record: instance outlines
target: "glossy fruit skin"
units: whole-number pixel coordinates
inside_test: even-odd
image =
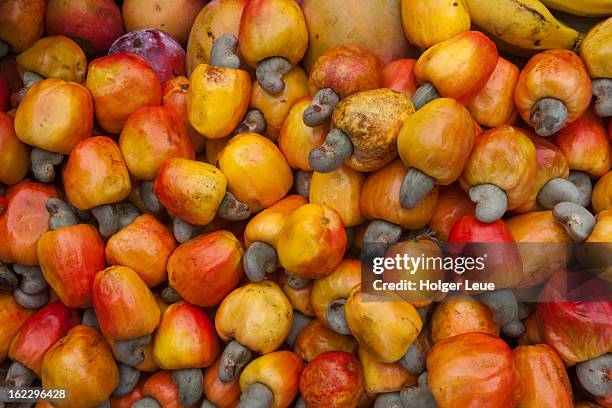
[[[465,333],[437,342],[427,355],[428,383],[439,408],[462,407],[517,407],[523,393],[523,385],[516,368],[511,350],[503,340],[485,333]]]
[[[156,3],[152,3],[146,0],[128,0],[123,2],[122,13],[125,20],[126,31],[132,31],[140,29],[153,28],[165,31],[181,44],[186,44],[189,35],[190,29],[196,17],[204,5],[205,0],[163,0]]]
[[[362,266],[360,260],[350,259],[343,259],[336,269],[326,276],[318,279],[314,281],[311,297],[311,302],[316,316],[324,325],[328,326],[327,315],[327,311],[329,306],[334,300],[347,298],[355,286],[361,283],[361,272]]]
[[[570,169],[584,171],[594,177],[602,177],[612,166],[612,148],[611,141],[607,134],[603,120],[597,117],[589,110],[580,117],[554,135],[553,141],[559,148],[567,159],[568,163]]]
[[[215,38],[218,38],[225,34],[232,34],[237,37],[239,29],[240,21],[244,7],[248,0],[212,0],[205,5],[197,16],[192,26],[187,47],[187,73],[189,74],[201,63],[208,64],[211,50]]]
[[[11,292],[2,291],[0,294],[0,317],[2,320],[3,324],[0,328],[0,362],[4,362],[7,357],[10,346],[13,339],[18,332],[20,328],[34,312],[24,308],[15,301],[14,297]]]
[[[185,52],[181,46],[177,41],[164,31],[153,29],[143,29],[130,32],[115,40],[109,50],[107,55],[112,55],[123,52],[133,53],[139,55],[145,59],[150,66],[157,74],[162,85],[163,83],[178,76],[185,75]]]
[[[552,276],[540,294],[540,299],[548,301],[538,302],[536,311],[537,319],[542,335],[542,339],[558,353],[568,367],[569,366],[598,357],[609,351],[612,344],[612,326],[609,317],[612,312],[612,306],[611,302],[595,301],[573,301],[572,288],[578,288],[585,279],[578,274],[564,271],[560,271]],[[602,299],[602,291],[603,285],[594,280],[595,285],[591,284],[593,299]]]
[[[106,131],[112,133],[120,133],[129,116],[138,109],[145,106],[158,106],[161,101],[161,86],[158,76],[143,58],[135,54],[127,53],[121,53],[99,58],[90,63],[87,76],[86,86],[91,93],[94,103],[96,118],[101,127]]]
[[[318,319],[314,319],[302,329],[297,337],[293,348],[294,352],[307,362],[309,362],[315,358],[320,354],[329,351],[340,351],[354,354],[357,350],[357,343],[353,337],[339,334],[329,328]]]
[[[74,41],[67,37],[63,36],[49,36],[40,39],[16,58],[18,68],[21,72],[26,71],[36,72],[45,78],[57,78],[69,82],[82,83],[85,77],[87,66],[86,56],[80,47]]]
[[[568,162],[565,155],[559,148],[549,141],[534,134],[530,133],[528,135],[534,144],[536,151],[537,174],[536,181],[533,191],[528,200],[513,211],[520,213],[536,210],[540,208],[537,202],[537,196],[541,188],[549,181],[555,178],[567,178],[569,175],[569,169]]]
[[[519,69],[516,65],[502,57],[499,57],[496,67],[488,79],[483,88],[471,101],[467,107],[471,114],[478,123],[488,127],[493,127],[500,126],[504,124],[511,124],[516,113],[516,109],[514,103],[514,96],[516,84],[519,76]]]
[[[160,168],[154,184],[154,192],[164,207],[170,212],[195,225],[205,225],[212,221],[223,198],[226,190],[227,182],[225,175],[218,169],[208,164],[181,158],[171,158],[164,161]]]
[[[143,214],[109,238],[105,247],[106,259],[109,265],[121,265],[133,269],[149,287],[154,287],[167,280],[166,265],[177,244],[172,234],[164,225],[151,215]]]
[[[480,222],[474,215],[466,215],[456,222],[449,235],[449,252],[459,256],[465,256],[484,257],[489,251],[491,259],[485,259],[483,269],[474,268],[455,278],[458,282],[467,280],[477,282],[494,283],[497,289],[515,287],[523,278],[523,266],[519,247],[515,243],[515,239],[503,220],[497,220],[491,223]]]
[[[611,51],[609,45],[609,36],[612,31],[612,20],[609,18],[600,22],[591,28],[582,42],[580,48],[580,54],[585,63],[592,78],[608,78],[612,77],[612,67],[609,62],[610,61]]]
[[[164,312],[154,340],[153,357],[158,366],[163,369],[179,369],[183,368],[206,367],[213,363],[220,351],[219,344],[213,325],[204,311],[184,301],[180,301],[169,306]]]
[[[206,64],[200,64],[193,71],[190,78],[191,83],[187,95],[188,118],[192,126],[203,136],[210,139],[219,139],[230,135],[240,122],[247,110],[251,93],[251,80],[247,71],[214,66]]]
[[[105,337],[110,340],[128,340],[144,336],[152,333],[158,325],[160,320],[160,311],[153,295],[144,282],[132,268],[121,266],[112,266],[97,273],[93,285],[92,292],[93,304],[101,330]]]
[[[522,129],[504,125],[492,129],[476,137],[473,150],[465,166],[459,182],[462,188],[467,191],[474,186],[482,184],[493,184],[505,191],[508,201],[507,209],[513,209],[524,203],[529,197],[536,181],[537,169],[536,150],[532,141]]]
[[[236,378],[232,381],[228,383],[222,382],[218,377],[217,373],[221,360],[219,357],[211,366],[207,368],[204,377],[204,394],[207,400],[214,404],[219,408],[233,408],[239,399],[241,394],[239,383],[239,378]]]
[[[365,175],[344,165],[338,169],[328,173],[321,173],[313,172],[310,187],[310,202],[315,203],[328,205],[336,210],[340,216],[344,225],[348,227],[359,225],[364,219],[360,210],[360,199],[362,187],[365,182]]]
[[[286,160],[276,145],[268,139],[255,133],[242,133],[231,139],[222,151],[219,157],[219,169],[227,176],[228,188],[236,197],[240,201],[248,205],[252,212],[257,212],[269,206],[285,196],[293,184],[293,174]]]
[[[529,117],[534,105],[541,99],[553,95],[555,99],[562,101],[568,110],[567,125],[584,114],[591,102],[591,82],[584,62],[573,51],[555,49],[542,52],[531,58],[520,74],[516,87],[514,100],[520,115],[527,124],[534,126]]]
[[[96,274],[103,269],[105,265],[104,244],[96,228],[87,224],[77,224],[44,233],[38,241],[37,246],[38,259],[44,276],[51,287],[66,306],[77,308],[91,307],[92,302],[92,287]]]
[[[60,79],[46,79],[37,83],[30,88],[17,110],[15,117],[15,131],[19,139],[23,142],[42,149],[68,155],[78,142],[90,136],[93,125],[93,105],[91,96],[85,87],[76,83],[66,82]]]
[[[62,35],[73,38],[89,53],[105,53],[114,41],[124,33],[124,28],[120,10],[112,0],[91,0],[80,2],[67,2],[60,0],[49,0],[46,9],[45,28],[48,35]]]
[[[363,389],[363,375],[361,365],[355,356],[346,352],[336,351],[330,351],[320,354],[307,365],[302,373],[299,386],[300,392],[308,407],[315,408],[340,408],[356,406]]]
[[[193,127],[189,121],[187,105],[187,96],[190,83],[188,78],[184,76],[177,76],[163,84],[162,91],[162,106],[170,108],[180,117],[184,124],[188,134],[191,140],[194,151],[198,152],[203,149],[207,139],[200,135]]]
[[[608,171],[607,173],[600,178],[594,186],[592,196],[592,204],[593,210],[597,213],[607,210],[612,210],[612,171]]]
[[[362,189],[360,204],[362,214],[368,219],[382,219],[402,226],[407,229],[420,229],[429,223],[435,211],[439,188],[435,186],[413,209],[407,210],[400,206],[399,195],[401,185],[407,170],[400,160],[395,160],[381,169],[369,175]]]
[[[391,268],[385,268],[382,277],[385,282],[392,282],[411,281],[416,283],[418,289],[421,280],[439,281],[438,280],[444,281],[446,276],[446,270],[439,265],[421,265],[417,267],[404,268],[399,265],[395,265]],[[422,256],[432,258],[441,258],[445,256],[442,250],[437,243],[427,238],[415,238],[417,239],[397,242],[387,249],[385,257],[395,258],[397,256],[404,257],[404,256],[417,258]],[[416,307],[425,307],[441,297],[441,292],[434,290],[419,289],[412,290],[400,290],[394,291],[397,295]]]
[[[258,82],[254,82],[252,87],[250,101],[250,107],[260,110],[263,114],[266,122],[265,136],[274,141],[278,138],[282,127],[293,105],[300,100],[308,96],[308,88],[307,90],[308,79],[304,71],[298,66],[296,66],[282,78],[285,82],[285,87],[280,93],[272,95],[263,89]]]
[[[332,117],[332,126],[341,130],[350,138],[353,145],[353,152],[346,162],[349,167],[362,172],[370,172],[380,169],[392,161],[397,155],[397,138],[403,124],[414,111],[412,103],[404,94],[382,88],[356,93],[342,100],[335,108]]]
[[[399,59],[389,63],[383,67],[382,71],[381,86],[387,88],[400,92],[411,98],[417,88],[417,84],[414,72],[414,67],[417,61],[413,59]]]
[[[420,56],[415,66],[416,79],[420,82],[431,82],[438,90],[443,97],[452,98],[466,106],[481,90],[494,70],[499,58],[495,44],[482,33],[475,31],[467,31],[439,43],[431,47]]]
[[[311,95],[324,88],[331,88],[343,99],[355,93],[381,87],[381,64],[377,55],[357,45],[349,44],[344,44],[332,48],[328,50],[316,60],[309,73],[308,90]]]
[[[243,250],[242,245],[231,232],[222,230],[199,236],[177,247],[170,257],[168,264],[168,276],[170,284],[185,300],[194,305],[202,307],[209,307],[218,305],[228,293],[232,291],[238,284],[243,274],[242,260]],[[194,282],[199,282],[195,286]]]
[[[0,241],[0,261],[6,263],[16,263],[24,265],[38,265],[37,242],[40,236],[49,230],[49,214],[45,206],[48,198],[58,198],[56,189],[50,185],[32,182],[27,180],[10,187],[4,195],[5,204],[4,209],[0,214],[0,235],[6,238]]]
[[[459,178],[472,149],[476,135],[472,119],[467,109],[453,99],[445,98],[437,98],[407,117],[397,139],[397,147],[400,158],[406,167],[412,167],[420,170],[436,180],[439,184],[446,185],[450,184]]]
[[[289,0],[255,0],[247,2],[243,11],[239,29],[239,50],[246,63],[252,67],[256,67],[259,62],[269,57],[281,57],[286,59],[294,65],[298,64],[304,55],[308,44],[308,32],[302,11],[299,4]],[[267,38],[265,42],[260,38]]]
[[[554,218],[551,211],[536,211],[508,218],[506,224],[519,246],[519,250],[523,261],[523,278],[517,287],[524,288],[533,286],[542,283],[555,272],[566,267],[570,255],[564,243],[569,243],[573,241],[558,222]]]
[[[0,6],[0,38],[11,46],[11,51],[15,53],[20,53],[26,49],[43,35],[44,28],[45,0],[24,1],[18,0],[9,0],[3,2]]]
[[[436,237],[444,241],[448,241],[449,235],[452,228],[457,221],[464,216],[474,214],[475,204],[469,198],[466,192],[459,187],[456,182],[448,186],[442,186],[439,190],[438,198],[434,213],[429,223],[429,228],[437,232]]]
[[[233,338],[253,351],[262,354],[267,354],[279,348],[290,331],[293,316],[293,312],[291,304],[277,284],[271,281],[265,280],[258,283],[249,283],[236,289],[224,298],[217,311],[215,318],[215,326],[218,334],[223,341],[228,341]]]
[[[9,358],[24,365],[38,375],[40,375],[43,358],[48,350],[59,340],[67,334],[70,329],[80,324],[80,316],[77,310],[69,308],[59,301],[55,301],[50,303],[38,311],[27,320],[21,327],[13,339],[9,351]]]
[[[0,151],[2,151],[0,158],[0,182],[9,185],[15,184],[24,179],[29,170],[30,164],[29,160],[30,152],[29,146],[19,140],[14,130],[14,121],[12,116],[4,112],[0,111]]]
[[[358,357],[362,367],[364,380],[364,388],[367,393],[375,394],[400,391],[403,387],[417,385],[417,376],[406,371],[399,362],[391,363],[383,363],[377,362],[369,352],[360,346],[358,353]]]
[[[392,363],[398,361],[405,353],[421,331],[423,324],[417,311],[410,303],[400,301],[401,298],[397,297],[393,300],[367,302],[363,300],[363,294],[360,285],[352,289],[345,305],[346,319],[351,332],[358,342],[360,346],[366,349],[376,361],[383,363]]]
[[[131,185],[128,170],[118,146],[111,138],[104,136],[94,136],[83,140],[76,145],[69,157],[62,174],[67,197],[74,206],[82,210],[86,210],[102,205],[121,201],[129,196]]]
[[[289,407],[297,395],[300,377],[304,367],[302,360],[294,352],[282,350],[269,353],[257,358],[246,366],[240,376],[239,384],[243,393],[250,385],[257,383],[265,385],[273,392],[274,398],[270,408],[284,408]]]
[[[573,408],[573,402],[571,385],[565,368],[562,361],[552,348],[544,344],[519,346],[513,350],[515,363],[525,389],[524,394],[518,408]]]
[[[434,344],[442,340],[465,333],[478,332],[486,333],[499,338],[500,327],[494,322],[491,310],[485,305],[469,295],[461,293],[453,295],[447,298],[442,302],[436,305],[430,318],[430,325],[431,339]]]
[[[59,401],[54,401],[54,406],[61,408],[77,408],[93,407],[105,401],[119,383],[119,373],[109,346],[99,332],[88,326],[80,325],[71,329],[66,336],[52,346],[43,359],[43,364],[41,374],[43,388],[62,388],[67,390],[67,399]]]
[[[407,38],[412,44],[425,49],[469,30],[470,28],[470,15],[464,1],[437,0],[433,1],[411,0],[403,0],[401,4],[403,28]],[[427,23],[434,20],[436,24]]]
[[[323,204],[306,204],[294,211],[287,221],[278,238],[277,247],[278,257],[280,265],[292,274],[313,279],[320,278],[329,274],[340,264],[346,248],[347,240],[345,229],[339,214],[332,208]]]
[[[314,310],[311,303],[311,298],[313,283],[308,284],[302,288],[296,289],[292,288],[289,284],[289,276],[285,273],[281,273],[276,281],[292,305],[294,309],[300,312],[306,316],[314,316]]]
[[[152,180],[156,177],[160,166],[167,158],[178,157],[194,160],[195,155],[191,141],[182,120],[172,109],[161,106],[144,107],[131,114],[124,126],[119,139],[119,146],[129,171],[135,179]]]
[[[252,243],[256,241],[264,242],[276,247],[280,233],[284,227],[291,214],[302,205],[307,204],[307,200],[303,196],[295,194],[290,194],[265,209],[251,218],[244,231],[244,242],[247,247]]]
[[[304,58],[304,65],[309,72],[317,59],[329,49],[342,44],[355,44],[377,55],[384,65],[398,58],[405,58],[414,53],[414,49],[409,44],[403,32],[400,11],[400,0],[377,0],[369,2],[354,2],[350,3],[340,0],[325,1],[321,0],[305,0],[301,5],[308,28],[309,46]],[[368,29],[364,30],[362,21],[368,21]],[[335,22],[330,30],[330,21]]]
[[[329,122],[313,128],[305,125],[303,121],[303,114],[313,98],[307,96],[293,104],[284,121],[277,140],[279,148],[292,168],[305,171],[311,170],[308,160],[308,156],[311,150],[319,146],[324,142],[329,130]]]

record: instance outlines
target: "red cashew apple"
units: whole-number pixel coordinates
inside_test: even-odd
[[[48,35],[62,35],[73,38],[90,56],[106,52],[114,41],[124,33],[123,21],[120,10],[112,0],[97,0],[77,1],[49,0],[46,9],[45,28]]]
[[[509,408],[516,407],[521,399],[524,387],[514,362],[512,352],[506,343],[501,339],[485,333],[464,333],[446,339],[436,343],[427,356],[428,383],[435,400],[440,408],[470,407],[487,408]]]
[[[356,357],[352,354],[340,351],[329,351],[320,354],[309,363],[302,373],[299,386],[301,395],[308,407],[315,408],[339,408],[356,406],[361,395],[364,391],[362,367]]]
[[[168,261],[168,276],[170,285],[186,300],[191,304],[202,307],[217,306],[238,284],[243,274],[242,260],[243,250],[240,242],[230,231],[216,231],[211,233],[197,237],[181,245],[173,252]]]
[[[537,318],[544,342],[553,348],[568,366],[598,357],[610,351],[612,347],[612,302],[598,301],[606,298],[605,284],[598,282],[600,278],[589,277],[583,272],[560,271],[552,276],[540,294],[540,301],[537,306]],[[574,301],[589,299],[584,296],[588,296],[595,301]]]
[[[104,244],[96,228],[87,224],[78,224],[76,225],[63,227],[47,232],[40,237],[37,246],[37,253],[43,275],[62,302],[68,307],[90,307],[92,303],[92,288],[96,274],[105,267]]]
[[[13,339],[9,351],[9,358],[20,363],[28,368],[38,375],[40,375],[44,357],[47,352],[57,341],[66,336],[69,330],[80,324],[80,316],[77,310],[69,308],[59,301],[55,301],[50,303],[38,311],[27,320],[21,327]]]
[[[145,336],[152,333],[158,325],[160,320],[160,310],[152,293],[135,271],[130,268],[122,266],[112,266],[97,273],[93,285],[92,294],[94,307],[101,331],[108,340],[127,340]]]
[[[206,367],[213,363],[220,351],[219,343],[215,332],[215,328],[207,315],[203,310],[184,301],[180,301],[169,306],[164,312],[154,339],[153,354],[155,361],[161,369],[178,369],[183,368]]]
[[[58,197],[56,190],[52,185],[24,181],[9,188],[4,195],[5,205],[3,210],[0,214],[0,234],[3,238],[0,242],[0,261],[7,263],[16,263],[24,265],[35,265],[39,263],[37,252],[37,241],[45,232],[49,231],[49,214],[45,206],[48,199]]]

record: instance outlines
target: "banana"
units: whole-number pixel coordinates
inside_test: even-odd
[[[584,35],[557,20],[544,5],[538,0],[465,0],[471,16],[472,22],[498,38],[512,45],[527,49],[576,49]]]
[[[594,17],[595,16],[607,16],[612,15],[612,0],[541,0],[545,5],[553,9],[565,12],[574,15]]]

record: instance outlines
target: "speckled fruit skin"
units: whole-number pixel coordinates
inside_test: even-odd
[[[349,353],[338,351],[329,351],[320,354],[308,364],[302,373],[299,386],[301,394],[308,407],[313,408],[341,408],[355,406],[363,390],[363,375],[361,365],[355,356]]]
[[[51,347],[44,357],[41,375],[42,384],[43,388],[61,388],[66,390],[67,398],[60,401],[54,401],[54,406],[61,408],[74,408],[93,407],[104,402],[110,395],[119,383],[119,371],[107,342],[98,331],[88,326],[80,325],[70,330],[67,335]]]

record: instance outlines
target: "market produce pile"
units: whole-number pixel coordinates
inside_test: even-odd
[[[0,408],[159,408],[353,408],[612,408],[612,0],[4,0],[0,0]],[[16,391],[28,387],[54,391],[18,405]]]

